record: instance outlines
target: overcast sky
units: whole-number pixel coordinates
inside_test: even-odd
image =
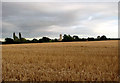
[[[101,2],[96,3],[92,2],[93,3],[85,2],[87,3],[75,2],[33,2],[4,2],[2,5],[2,29],[2,34],[3,38],[10,37],[12,37],[12,33],[15,32],[18,34],[18,32],[21,32],[24,38],[39,38],[45,36],[52,38],[58,38],[59,36],[59,34],[64,34],[77,35],[80,37],[96,37],[99,35],[105,35],[112,38],[114,37],[118,37],[118,3],[107,3],[109,2],[99,3]]]

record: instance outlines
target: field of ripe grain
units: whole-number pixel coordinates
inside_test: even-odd
[[[115,41],[97,41],[77,42],[66,42],[48,43],[44,43],[26,44],[22,44],[2,45],[2,80],[7,81],[55,81],[94,81],[92,80],[101,81],[117,81],[118,79],[118,42],[117,40]]]

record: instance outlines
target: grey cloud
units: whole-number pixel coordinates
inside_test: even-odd
[[[99,22],[105,19],[105,18],[107,19],[111,17],[112,16],[113,18],[116,17],[117,13],[117,7],[115,3],[111,4],[113,3],[31,3],[27,2],[15,3],[4,2],[3,5],[2,9],[3,11],[3,37],[7,37],[14,32],[22,32],[25,37],[37,37],[46,35],[51,36],[56,36],[60,34],[61,33],[75,34],[75,33],[79,35],[82,34],[88,35],[90,34],[94,36],[94,34],[96,35],[97,33],[94,33],[93,28],[94,30],[94,26],[92,29],[91,26],[84,25],[84,21],[89,22],[87,21],[90,16],[93,16],[92,20],[97,23],[99,19]],[[50,31],[51,27],[50,29],[51,26],[57,26],[60,28],[52,28],[56,30]],[[78,28],[78,25],[83,25],[86,27],[80,27]],[[70,28],[74,26],[77,27],[76,29],[72,29]]]

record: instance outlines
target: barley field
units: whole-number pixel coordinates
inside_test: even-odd
[[[22,44],[16,44],[2,45],[2,80],[7,81],[118,81],[118,41],[116,40],[114,40],[109,41],[94,41],[74,42],[66,42],[46,43],[40,43]]]

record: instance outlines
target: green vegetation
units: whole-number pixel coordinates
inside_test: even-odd
[[[63,40],[59,41],[59,39],[54,38],[56,39],[51,39],[47,37],[43,37],[40,39],[35,39],[35,38],[32,40],[27,40],[21,36],[21,33],[19,33],[19,38],[15,35],[15,31],[13,34],[13,39],[11,38],[5,38],[5,42],[1,42],[4,44],[12,44],[25,43],[38,43],[49,42],[65,42],[78,41],[94,41],[107,40],[119,40],[119,38],[114,39],[112,38],[107,38],[105,35],[101,36],[97,36],[97,38],[90,37],[86,38],[80,38],[76,35],[72,36],[70,35],[64,34],[62,39]]]

